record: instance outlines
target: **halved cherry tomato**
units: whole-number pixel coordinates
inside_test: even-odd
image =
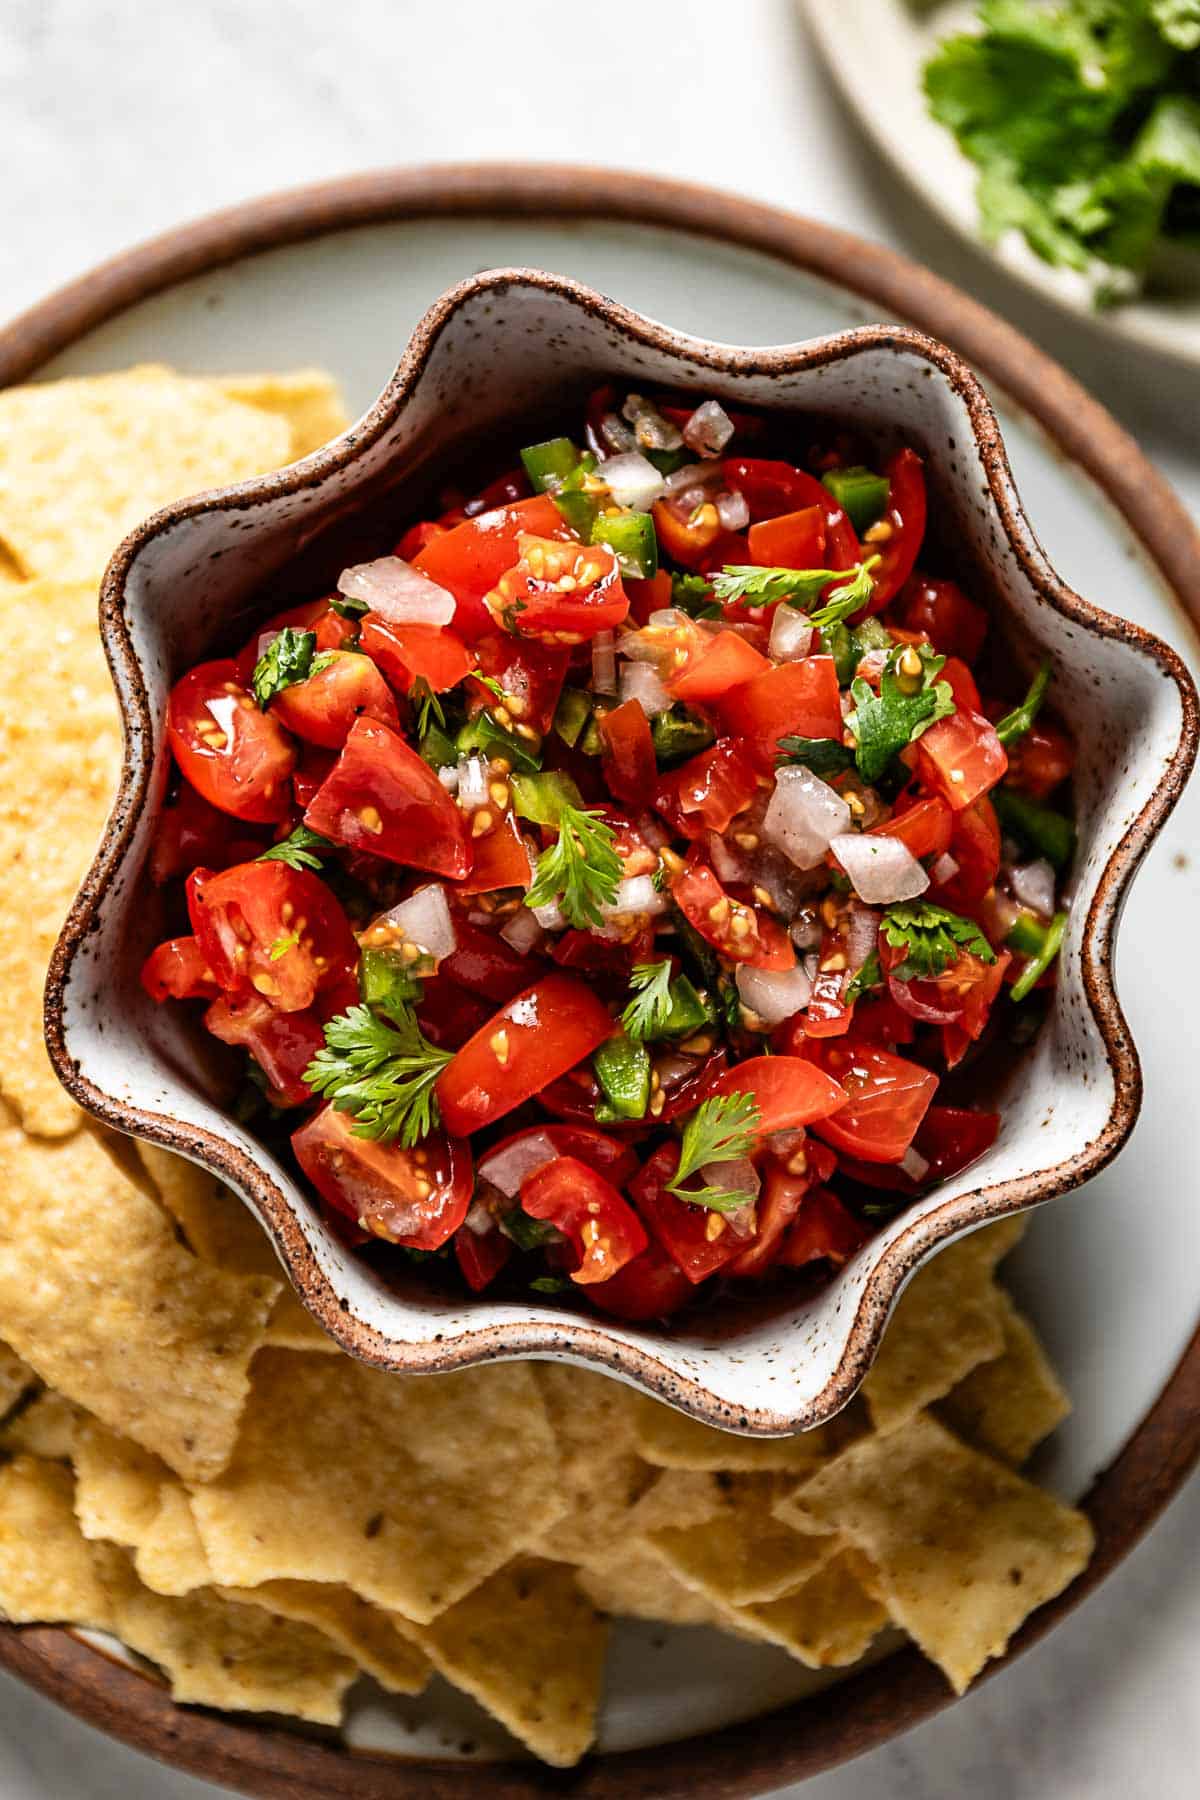
[[[890,818],[869,829],[872,834],[898,838],[916,859],[939,855],[950,848],[954,815],[940,797],[918,797],[902,809],[898,806]]]
[[[337,763],[306,809],[305,824],[336,842],[388,860],[459,879],[469,873],[473,860],[461,813],[434,773],[397,732],[375,720],[359,719],[352,727]]]
[[[725,1217],[704,1207],[681,1200],[666,1189],[679,1163],[679,1145],[671,1141],[658,1148],[629,1184],[629,1195],[653,1236],[691,1283],[701,1283],[747,1248],[748,1238],[739,1235]]]
[[[773,764],[778,739],[789,734],[841,740],[843,724],[836,666],[832,657],[816,655],[771,667],[753,679],[721,695],[715,704],[727,729],[753,743],[757,754]]]
[[[840,1084],[847,1097],[842,1109],[814,1125],[814,1131],[836,1150],[869,1162],[897,1162],[904,1156],[936,1092],[939,1078],[928,1070],[873,1045],[849,1042],[833,1044],[812,1043],[806,1053],[818,1066]]]
[[[399,723],[395,700],[382,674],[368,656],[352,652],[330,652],[330,660],[309,677],[282,690],[271,702],[270,712],[296,736],[324,748],[337,749],[343,745],[353,723],[362,716],[396,727]]]
[[[691,1057],[680,1055],[672,1058],[672,1068],[663,1082],[664,1103],[662,1112],[657,1115],[658,1123],[664,1126],[692,1111],[710,1095],[714,1081],[727,1067],[727,1055],[723,1048],[702,1056]],[[541,1106],[556,1118],[572,1124],[590,1125],[603,1095],[593,1070],[585,1066],[575,1068],[546,1087],[539,1096]],[[637,1134],[646,1130],[643,1120],[610,1124],[607,1129],[614,1135]]]
[[[946,976],[939,979],[955,978],[955,996],[961,1008],[958,1018],[941,1026],[943,1052],[949,1069],[955,1067],[971,1043],[982,1035],[1012,959],[1010,952],[1000,951],[991,965],[972,955],[962,954]]]
[[[183,780],[176,801],[165,808],[159,818],[150,854],[150,876],[155,885],[161,885],[178,876],[187,874],[198,865],[219,869],[234,863],[253,859],[267,844],[266,833],[257,838],[251,830],[240,830],[229,814],[214,807]]]
[[[732,899],[707,864],[691,859],[671,880],[671,894],[693,928],[723,955],[753,967],[769,970],[783,970],[795,966],[795,952],[785,929],[769,912]]]
[[[297,1012],[311,1007],[319,991],[332,989],[357,967],[358,948],[351,926],[334,895],[315,874],[272,861],[241,864],[218,874],[200,868],[194,871],[187,884],[188,911],[204,959],[223,992],[239,998],[254,992],[281,1012]]]
[[[360,640],[361,647],[400,692],[408,693],[416,679],[424,681],[433,692],[442,692],[460,684],[475,665],[472,655],[461,639],[447,628],[426,624],[393,624],[369,612],[363,619]]]
[[[248,688],[256,664],[282,630],[288,627],[298,631],[312,631],[316,639],[315,649],[318,653],[337,650],[354,641],[358,624],[335,611],[327,597],[313,601],[302,603],[277,614],[258,627],[236,657],[237,679]]]
[[[630,699],[599,718],[599,732],[606,749],[604,767],[609,787],[616,798],[631,807],[640,808],[648,805],[657,779],[657,764],[649,723],[644,709],[636,699]]]
[[[484,1291],[506,1265],[514,1252],[513,1242],[496,1226],[481,1233],[464,1223],[455,1233],[453,1242],[456,1262],[469,1288],[476,1293]]]
[[[638,1157],[628,1144],[590,1126],[551,1122],[526,1128],[513,1134],[488,1150],[484,1158],[484,1164],[528,1139],[546,1138],[559,1157],[577,1159],[604,1176],[614,1187],[622,1188],[638,1169]]]
[[[508,811],[493,830],[471,840],[474,862],[469,874],[456,884],[456,891],[465,896],[514,887],[526,889],[533,883],[533,873],[529,855],[514,814]]]
[[[220,990],[195,936],[183,936],[161,942],[144,962],[140,975],[141,984],[150,997],[157,1002],[173,999],[212,998],[219,994]]]
[[[927,506],[922,459],[911,449],[903,448],[890,458],[882,471],[889,478],[889,494],[881,523],[891,527],[891,535],[881,543],[872,542],[869,550],[880,555],[880,561],[873,570],[874,586],[866,613],[873,614],[882,610],[900,590],[911,574],[924,537]]]
[[[230,660],[201,664],[189,671],[172,689],[168,707],[168,739],[178,765],[194,789],[217,809],[244,820],[272,823],[285,819],[291,806],[289,779],[296,760],[295,745],[274,717],[264,713],[237,679],[236,663]]]
[[[939,903],[957,911],[974,911],[997,879],[1001,858],[1001,832],[994,806],[988,796],[984,796],[953,816],[953,826],[948,847],[950,855],[958,866],[957,873],[933,889],[933,896]]]
[[[756,1233],[749,1246],[727,1265],[726,1274],[739,1279],[760,1277],[769,1268],[791,1222],[798,1212],[805,1196],[818,1180],[815,1170],[800,1174],[790,1173],[775,1162],[768,1166],[757,1206]],[[834,1154],[821,1145],[832,1163]]]
[[[754,1056],[726,1070],[711,1086],[711,1095],[750,1094],[761,1114],[757,1130],[760,1139],[775,1132],[808,1126],[838,1113],[847,1103],[847,1092],[828,1068],[827,1062],[818,1063],[811,1055],[803,1057],[792,1055]]]
[[[699,636],[694,652],[680,671],[668,677],[665,684],[669,693],[681,702],[705,704],[717,700],[731,689],[771,670],[771,662],[733,630],[723,630],[710,637]]]
[[[930,1107],[914,1139],[913,1147],[929,1164],[919,1182],[895,1165],[872,1165],[846,1158],[843,1165],[847,1175],[862,1184],[914,1195],[924,1192],[937,1183],[962,1172],[986,1152],[996,1140],[1000,1124],[1000,1114],[936,1105]]]
[[[496,933],[482,929],[460,915],[454,921],[456,949],[440,963],[440,972],[468,992],[498,1005],[503,1004],[529,985],[531,972],[537,969],[537,961],[519,953]]]
[[[918,740],[916,746],[916,764],[919,777],[926,787],[941,795],[955,812],[962,811],[1002,780],[1008,765],[1006,753],[991,724],[981,715],[972,711],[958,711],[934,723]]]
[[[790,1048],[797,1054],[804,1054],[806,1039],[842,1036],[850,1027],[856,1002],[847,1007],[843,997],[848,984],[848,940],[845,917],[834,927],[823,931],[816,972],[809,1001],[805,1010],[785,1028],[790,1037]]]
[[[496,628],[482,601],[504,573],[515,565],[519,556],[518,537],[525,532],[544,538],[569,539],[570,531],[550,496],[540,495],[472,517],[430,540],[413,560],[415,566],[452,594],[457,603],[453,626],[456,634],[470,642]]]
[[[748,806],[758,790],[759,774],[755,760],[746,747],[734,738],[725,738],[660,778],[654,791],[654,805],[675,832],[695,840],[710,830],[724,832],[735,816]]]
[[[818,508],[825,526],[825,566],[839,570],[850,568],[862,559],[861,547],[849,517],[831,494],[816,477],[786,462],[765,459],[737,458],[723,462],[724,477],[728,486],[745,497],[753,520],[757,522],[811,507]]]
[[[482,1128],[533,1096],[600,1046],[615,1030],[614,1020],[593,993],[579,980],[558,972],[549,974],[505,1005],[466,1043],[438,1078],[436,1090],[446,1128],[457,1136]]]
[[[371,1234],[414,1249],[437,1250],[461,1226],[472,1196],[472,1167],[469,1146],[439,1133],[430,1134],[413,1150],[354,1136],[352,1118],[328,1105],[292,1135],[291,1144],[302,1169],[328,1203],[356,1221]]]
[[[255,995],[238,999],[221,996],[207,1010],[203,1019],[209,1032],[223,1042],[245,1048],[262,1069],[270,1086],[270,1098],[276,1106],[287,1107],[310,1104],[315,1093],[301,1078],[326,1041],[319,1019],[310,1011],[283,1013]]]
[[[629,604],[614,555],[602,546],[588,546],[522,533],[518,540],[520,560],[501,575],[485,601],[493,622],[521,636],[552,645],[576,645],[620,624],[628,614]]]
[[[466,502],[463,510],[468,517],[474,517],[483,512],[520,501],[531,494],[530,483],[523,467],[518,466],[507,471],[488,483],[481,491]]]
[[[816,1261],[828,1261],[836,1267],[844,1265],[868,1239],[869,1233],[828,1187],[816,1186],[805,1195],[798,1214],[785,1233],[777,1258],[779,1264],[795,1268],[804,1267]]]
[[[520,1186],[521,1209],[532,1217],[550,1222],[568,1238],[578,1260],[570,1279],[583,1286],[608,1280],[646,1247],[648,1237],[640,1219],[612,1183],[580,1159],[570,1156],[561,1156],[537,1169]]]
[[[416,1017],[423,1032],[439,1049],[456,1050],[469,1040],[491,1015],[492,1007],[487,1001],[478,998],[453,982],[439,969],[438,974],[423,979],[421,996],[416,1005]]]
[[[292,785],[296,804],[301,810],[305,809],[334,768],[337,761],[337,752],[310,746],[303,747],[300,761],[293,774]]]
[[[949,657],[958,657],[971,666],[980,653],[988,628],[988,615],[982,607],[968,598],[961,588],[952,581],[913,574],[898,595],[895,613],[898,622],[911,631],[924,633],[936,651]]]
[[[1064,729],[1050,720],[1038,717],[1029,730],[1008,748],[1009,765],[1007,778],[1010,785],[1038,800],[1045,800],[1071,774],[1075,759],[1075,749],[1073,741]]]
[[[505,632],[483,636],[474,644],[474,667],[491,680],[498,683],[503,692],[502,704],[516,723],[522,723],[543,734],[550,730],[570,661],[570,651],[511,636]],[[471,681],[467,687],[472,711],[497,707],[497,696],[480,682]]]
[[[678,1310],[692,1295],[693,1285],[674,1262],[652,1239],[642,1252],[607,1281],[591,1287],[589,1298],[598,1309],[632,1323],[667,1317]]]
[[[659,500],[653,504],[651,511],[660,552],[689,571],[700,571],[705,565],[707,555],[717,541],[724,535],[716,509],[698,506],[689,518],[681,517],[669,501]]]
[[[664,569],[659,569],[653,577],[645,579],[625,577],[625,588],[630,601],[630,618],[640,627],[644,627],[654,612],[670,609],[672,605],[672,581],[670,573]]]
[[[886,1048],[912,1044],[916,1035],[916,1026],[911,1016],[897,1005],[889,993],[881,990],[866,994],[856,1002],[852,1011],[852,1026],[855,1041],[877,1044]]]
[[[751,563],[763,566],[805,570],[824,568],[826,529],[822,508],[815,504],[751,525],[748,536]]]

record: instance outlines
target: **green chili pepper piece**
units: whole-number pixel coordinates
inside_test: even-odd
[[[639,1119],[644,1117],[649,1103],[651,1070],[649,1054],[644,1044],[622,1032],[607,1041],[594,1054],[593,1067],[611,1114],[619,1119]],[[600,1118],[600,1108],[596,1108],[596,1117]]]
[[[881,517],[887,503],[890,485],[888,479],[861,465],[829,471],[822,479],[823,484],[847,514],[857,533],[862,534]]]
[[[1003,828],[1029,848],[1048,859],[1056,870],[1063,871],[1070,862],[1075,848],[1075,827],[1073,821],[1063,814],[1042,805],[1016,790],[1002,786],[992,790],[991,797]]]
[[[591,527],[591,543],[607,546],[616,557],[623,575],[639,579],[652,578],[658,569],[658,545],[653,519],[649,513],[629,512],[599,514]]]
[[[714,732],[711,726],[684,707],[674,706],[670,711],[658,714],[652,722],[651,734],[657,760],[661,765],[677,762],[706,748],[714,741]]]
[[[446,732],[436,725],[432,725],[421,738],[419,746],[419,754],[430,766],[436,769],[457,764],[459,751],[454,741]]]
[[[1044,945],[1046,928],[1031,912],[1021,912],[1013,924],[1005,940],[1008,947],[1012,949],[1022,956],[1033,957],[1040,955]]]
[[[1024,1000],[1057,957],[1063,941],[1069,916],[1064,912],[1057,912],[1047,928],[1040,952],[1032,958],[1010,991],[1010,998],[1015,1004]]]
[[[590,695],[579,689],[564,687],[560,695],[553,722],[553,729],[568,746],[575,747],[592,714],[592,703]]]
[[[359,969],[359,988],[362,1002],[386,1016],[405,1016],[422,994],[421,983],[395,951],[384,949],[367,949],[362,952]]]
[[[530,482],[536,492],[542,493],[557,487],[576,467],[580,461],[579,451],[569,438],[561,436],[521,449],[521,459]]]

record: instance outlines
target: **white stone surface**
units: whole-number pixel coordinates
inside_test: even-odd
[[[1193,436],[1200,379],[1130,350],[1118,357],[1092,331],[1023,293],[924,215],[840,116],[789,0],[609,0],[600,10],[538,0],[500,7],[455,0],[424,8],[398,0],[289,0],[275,7],[229,0],[0,0],[0,144],[5,170],[4,230],[0,234],[0,316],[8,316],[115,250],[180,220],[258,192],[384,163],[495,157],[573,160],[654,170],[738,189],[891,242],[988,300],[1071,368],[1111,407],[1200,511],[1200,462]],[[1200,1787],[1200,1585],[1195,1576],[1200,1487],[1195,1481],[1127,1564],[1047,1642],[948,1712],[894,1745],[805,1787],[804,1800],[1184,1800]],[[223,1790],[161,1768],[93,1732],[12,1681],[0,1677],[0,1800],[201,1800]]]

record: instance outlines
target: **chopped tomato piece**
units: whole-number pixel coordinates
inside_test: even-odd
[[[485,1290],[510,1260],[514,1250],[513,1242],[495,1226],[481,1234],[465,1224],[458,1228],[453,1240],[455,1256],[459,1268],[471,1291],[477,1293]]]
[[[880,523],[890,526],[890,535],[882,542],[873,542],[867,547],[881,559],[873,570],[874,586],[867,610],[869,614],[877,613],[890,603],[911,574],[925,534],[927,506],[922,459],[911,449],[903,448],[890,458],[883,470],[889,481],[888,500]]]
[[[330,652],[330,661],[305,680],[285,688],[271,701],[270,712],[296,736],[324,748],[337,749],[343,745],[355,720],[364,716],[395,727],[399,724],[395,700],[381,673],[369,657],[351,651]]]
[[[593,1286],[589,1297],[600,1310],[629,1322],[639,1322],[671,1316],[692,1296],[693,1285],[676,1264],[652,1239],[643,1251],[607,1281]]]
[[[414,559],[414,565],[453,595],[457,604],[453,630],[468,643],[496,628],[483,602],[503,574],[517,563],[519,555],[518,538],[524,532],[543,538],[569,539],[570,532],[550,495],[540,495],[469,518],[429,541]]]
[[[252,859],[267,845],[266,833],[258,840],[251,831],[240,831],[228,813],[217,809],[183,780],[176,802],[164,808],[159,819],[150,854],[150,877],[155,885],[161,885],[176,877],[187,874],[198,865],[219,869],[234,863]]]
[[[753,521],[757,522],[811,507],[818,508],[825,526],[825,566],[836,570],[849,569],[861,560],[862,552],[857,535],[847,515],[831,493],[816,477],[785,462],[766,459],[738,458],[725,460],[723,467],[725,481],[731,489],[745,496]]]
[[[239,998],[253,991],[281,1012],[298,1012],[312,1006],[318,992],[332,988],[356,968],[359,950],[349,923],[334,895],[317,876],[306,870],[295,870],[278,861],[243,863],[218,874],[198,868],[187,883],[188,912],[205,961],[222,991]]]
[[[374,720],[360,719],[353,725],[337,763],[306,809],[305,824],[337,843],[392,861],[458,879],[470,873],[472,856],[461,813],[434,773],[397,732]]]
[[[944,801],[936,797],[915,798],[901,810],[899,803],[890,818],[871,828],[872,834],[898,838],[917,859],[939,855],[950,848],[954,816]]]
[[[481,682],[471,681],[468,688],[473,712],[482,707],[494,710],[498,704],[507,709],[514,722],[525,724],[543,735],[550,730],[570,660],[570,651],[511,636],[507,632],[485,635],[474,644],[474,668],[500,686],[503,697],[498,701],[497,696]]]
[[[438,1078],[436,1090],[447,1130],[462,1136],[494,1121],[537,1093],[600,1046],[616,1030],[613,1018],[587,986],[569,975],[552,972],[502,1007],[462,1048]]]
[[[559,1157],[577,1159],[604,1176],[614,1187],[622,1188],[638,1169],[638,1158],[629,1145],[593,1127],[550,1122],[530,1127],[513,1134],[488,1150],[484,1162],[507,1152],[527,1139],[546,1138]]]
[[[681,517],[669,501],[659,500],[652,505],[652,516],[660,551],[687,570],[698,571],[705,567],[707,554],[723,533],[715,506],[697,506],[688,518]]]
[[[632,807],[642,807],[648,803],[657,779],[657,764],[649,723],[645,711],[636,699],[630,699],[602,716],[599,721],[600,736],[606,747],[604,766],[609,787],[618,800]]]
[[[629,1184],[630,1196],[650,1232],[691,1283],[701,1283],[742,1252],[748,1243],[721,1214],[680,1199],[666,1189],[679,1163],[679,1146],[671,1141],[659,1147]]]
[[[949,656],[946,660],[937,679],[945,681],[950,687],[956,705],[960,711],[981,713],[983,709],[978,687],[970,670],[960,658]]]
[[[846,1174],[860,1183],[914,1196],[965,1170],[990,1148],[998,1135],[1000,1120],[998,1113],[935,1105],[930,1107],[914,1139],[913,1147],[929,1164],[920,1180],[915,1180],[896,1165],[873,1165],[846,1158],[843,1165]]]
[[[740,1279],[760,1277],[770,1267],[789,1225],[798,1212],[805,1196],[817,1179],[815,1172],[791,1173],[774,1162],[767,1167],[764,1185],[757,1204],[756,1233],[750,1244],[727,1267],[727,1274]]]
[[[443,535],[449,528],[440,521],[427,520],[417,522],[406,530],[397,544],[394,553],[400,559],[413,564],[422,550],[437,537]]]
[[[679,672],[667,678],[665,684],[672,697],[689,704],[712,702],[754,677],[771,671],[770,661],[733,630],[723,630],[710,637],[699,636],[695,649]]]
[[[457,985],[440,970],[437,974],[423,979],[421,996],[416,1005],[417,1020],[425,1036],[440,1049],[457,1050],[488,1020],[492,1009],[488,1002],[477,997]]]
[[[836,665],[831,657],[817,655],[771,667],[751,680],[721,695],[716,705],[727,729],[753,742],[758,754],[773,764],[779,737],[794,735],[841,740],[843,723]]]
[[[981,714],[960,710],[938,721],[919,738],[916,745],[917,771],[924,785],[942,796],[954,811],[962,811],[1002,780],[1008,765],[1006,753],[991,724]]]
[[[439,1133],[430,1134],[413,1150],[354,1136],[353,1119],[327,1105],[291,1137],[292,1146],[302,1169],[329,1204],[356,1221],[371,1234],[414,1249],[436,1251],[461,1226],[472,1196],[472,1167],[469,1146]]]
[[[940,981],[945,983],[949,977],[954,980],[954,997],[959,1007],[958,1016],[942,1025],[943,1051],[948,1068],[956,1067],[972,1041],[977,1041],[984,1031],[992,1008],[1012,959],[1010,952],[1000,951],[992,964],[984,963],[980,958],[964,953]]]
[[[493,621],[513,633],[551,645],[576,645],[620,624],[630,609],[615,556],[603,546],[584,546],[574,541],[566,543],[522,533],[518,541],[521,559],[501,576],[485,600]]]
[[[1008,748],[1008,783],[1037,800],[1045,800],[1072,772],[1075,759],[1074,743],[1065,730],[1050,720],[1038,717],[1028,731]]]
[[[369,612],[363,619],[360,640],[361,647],[400,692],[408,693],[416,680],[423,680],[433,692],[442,692],[460,684],[475,665],[471,653],[461,639],[448,629],[428,624],[393,624]]]
[[[474,860],[470,873],[457,884],[457,891],[465,896],[514,887],[528,889],[534,879],[530,859],[514,813],[508,812],[493,830],[471,840]]]
[[[168,740],[184,777],[201,796],[219,810],[247,821],[273,823],[285,819],[290,808],[290,778],[296,759],[295,745],[273,716],[263,713],[237,678],[236,665],[232,660],[204,663],[190,670],[172,689],[168,707]]]
[[[550,1222],[568,1238],[578,1260],[570,1278],[578,1284],[587,1285],[608,1280],[646,1247],[648,1237],[640,1219],[614,1186],[603,1176],[576,1157],[561,1156],[539,1168],[522,1183],[520,1193],[521,1209],[532,1217]]]
[[[822,508],[817,505],[811,505],[752,525],[747,536],[751,562],[763,566],[805,570],[824,568],[826,529]]]
[[[932,1072],[869,1043],[848,1042],[833,1044],[810,1044],[807,1055],[841,1086],[848,1098],[838,1113],[817,1123],[813,1130],[837,1151],[871,1162],[897,1162],[904,1156],[936,1092],[939,1078]]]
[[[994,806],[986,795],[954,815],[948,850],[957,866],[957,873],[933,889],[933,898],[952,910],[973,912],[994,884],[999,871],[1001,856],[1001,832]]]
[[[987,612],[968,597],[955,582],[913,574],[898,596],[895,612],[898,622],[911,631],[923,633],[939,654],[960,658],[969,665],[974,663],[983,645],[988,626]]]
[[[750,1094],[760,1112],[758,1129],[760,1139],[778,1131],[796,1129],[828,1118],[847,1105],[847,1093],[834,1074],[811,1058],[792,1055],[754,1056],[728,1069],[712,1083],[711,1095]]]
[[[691,860],[671,880],[671,894],[693,928],[718,951],[736,961],[767,970],[782,970],[794,967],[795,955],[790,939],[779,921],[765,910],[731,898],[706,863]]]
[[[165,941],[156,947],[144,963],[140,975],[141,985],[156,1003],[172,999],[211,998],[221,992],[195,936],[184,936]]]
[[[738,740],[726,737],[661,778],[654,791],[654,805],[671,827],[688,838],[700,838],[709,830],[724,832],[735,816],[748,806],[758,790],[759,774],[754,758]]]
[[[242,999],[217,998],[205,1013],[205,1026],[220,1041],[246,1049],[266,1075],[271,1102],[281,1108],[308,1104],[314,1100],[313,1091],[301,1078],[326,1041],[318,1018],[309,1011],[282,1013],[265,1000],[253,995]]]
[[[454,922],[456,949],[440,963],[440,972],[465,990],[495,1004],[503,1004],[529,985],[530,975],[537,962],[519,953],[496,933],[482,929],[458,915]]]
[[[786,1231],[777,1259],[782,1264],[796,1269],[817,1261],[828,1261],[836,1267],[842,1267],[868,1239],[868,1231],[827,1187],[819,1186],[811,1189],[803,1199],[798,1215]]]

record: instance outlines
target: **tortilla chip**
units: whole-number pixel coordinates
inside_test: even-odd
[[[252,1389],[234,1456],[222,1475],[192,1490],[192,1503],[202,1543],[219,1586],[243,1589],[276,1579],[340,1582],[379,1605],[425,1624],[522,1550],[539,1540],[563,1507],[555,1496],[557,1451],[537,1385],[527,1364],[495,1364],[455,1373],[410,1377],[377,1370],[351,1360],[268,1350],[256,1359]]]
[[[37,1375],[19,1356],[6,1345],[0,1342],[0,1418],[7,1418],[17,1405],[37,1384]]]
[[[214,384],[150,365],[118,373],[33,384],[0,391],[0,539],[25,578],[52,577],[59,581],[97,581],[117,544],[136,524],[165,504],[203,490],[228,485],[286,464],[292,455],[292,427],[288,419],[229,398]]]
[[[711,1604],[679,1579],[648,1542],[649,1534],[664,1527],[696,1525],[719,1510],[721,1496],[717,1476],[701,1472],[667,1471],[655,1478],[621,1523],[619,1529],[579,1559],[578,1584],[599,1608],[613,1614],[679,1625],[718,1623]],[[544,1553],[553,1554],[554,1531],[549,1532]]]
[[[264,1343],[275,1347],[338,1354],[340,1348],[308,1312],[290,1286],[268,1235],[238,1195],[210,1171],[157,1145],[139,1142],[137,1151],[160,1201],[180,1228],[189,1246],[202,1260],[236,1275],[268,1277],[283,1284],[264,1331]]]
[[[134,1561],[137,1574],[144,1585],[160,1595],[179,1596],[212,1585],[212,1575],[197,1529],[188,1493],[182,1484],[172,1479],[160,1485],[158,1509],[135,1548]]]
[[[857,1662],[889,1620],[886,1610],[862,1583],[863,1564],[853,1551],[841,1551],[789,1595],[766,1604],[726,1610],[725,1622],[742,1634],[774,1644],[810,1668],[844,1667]]]
[[[779,1478],[768,1475],[727,1475],[714,1478],[720,1493],[718,1508],[701,1523],[687,1526],[671,1525],[648,1533],[645,1541],[679,1579],[715,1605],[738,1607],[775,1600],[799,1587],[836,1554],[839,1543],[829,1531],[800,1532],[772,1517],[771,1506],[784,1495]]]
[[[93,1546],[98,1567],[111,1600],[113,1629],[126,1645],[159,1666],[167,1676],[175,1701],[230,1710],[276,1712],[326,1725],[340,1724],[344,1694],[358,1673],[355,1663],[337,1650],[324,1633],[307,1624],[289,1621],[258,1605],[238,1603],[207,1590],[179,1599],[154,1595],[139,1582],[128,1557],[112,1545]]]
[[[1095,1540],[1087,1517],[1035,1487],[997,1461],[968,1448],[931,1417],[923,1414],[889,1436],[865,1438],[813,1477],[775,1511],[789,1523],[818,1517],[863,1552],[874,1569],[876,1590],[894,1621],[903,1627],[961,1693],[989,1658],[1002,1654],[1012,1634],[1029,1614],[1062,1590],[1086,1566]]]
[[[178,1243],[167,1219],[108,1153],[100,1137],[87,1127],[57,1143],[32,1143],[16,1131],[0,1132],[0,1311],[10,1343],[48,1383],[184,1475],[201,1480],[218,1472],[230,1457],[249,1383],[249,1365],[279,1286],[272,1282],[228,1275],[199,1262]]]
[[[26,1454],[50,1460],[70,1461],[79,1422],[86,1417],[82,1410],[51,1389],[44,1389],[10,1419],[0,1432],[0,1448],[8,1455]]]
[[[393,1616],[361,1599],[344,1585],[276,1580],[251,1589],[219,1590],[227,1599],[265,1607],[280,1617],[312,1625],[389,1692],[411,1695],[422,1692],[428,1682],[431,1668],[427,1657],[393,1620]],[[407,1625],[410,1634],[420,1629]]]
[[[70,1471],[60,1464],[22,1455],[0,1469],[0,1610],[15,1623],[78,1623],[103,1628],[112,1624],[109,1598],[95,1571],[91,1549],[80,1534],[73,1506],[73,1481]]]
[[[562,1363],[535,1363],[531,1367],[558,1443],[559,1463],[558,1492],[567,1510],[554,1520],[538,1548],[546,1556],[567,1563],[603,1564],[613,1551],[625,1548],[630,1509],[655,1476],[633,1449],[631,1391],[612,1379]]]
[[[948,1394],[937,1410],[944,1423],[969,1444],[1018,1467],[1025,1462],[1035,1449],[1071,1412],[1071,1402],[1035,1333],[1006,1293],[999,1293],[1004,1344],[1002,1355],[976,1368]]]
[[[8,654],[0,667],[0,1092],[14,1106],[26,1130],[53,1138],[75,1131],[83,1116],[53,1075],[43,1041],[43,989],[48,962],[62,924],[89,865],[115,792],[122,757],[117,707],[95,627],[95,590],[66,589],[48,620],[35,605],[22,605],[7,614]]]
[[[560,1564],[530,1558],[510,1563],[420,1633],[420,1640],[437,1670],[456,1687],[470,1695],[542,1760],[556,1767],[573,1767],[592,1742],[603,1682],[608,1623],[578,1588],[572,1570]]]
[[[159,1514],[161,1487],[172,1480],[171,1472],[159,1457],[111,1431],[96,1420],[84,1420],[77,1431],[72,1454],[75,1471],[75,1509],[85,1538],[113,1541],[128,1548],[139,1545]]]
[[[803,1472],[825,1459],[861,1427],[860,1411],[847,1411],[828,1424],[791,1437],[772,1439],[753,1438],[719,1430],[648,1397],[635,1395],[634,1429],[637,1449],[645,1460],[663,1469],[744,1472],[783,1470]]]
[[[328,373],[318,369],[308,369],[285,374],[244,374],[221,377],[211,383],[232,399],[286,419],[291,431],[290,461],[295,461],[309,454],[343,432],[350,423],[338,385]]]
[[[1002,1305],[993,1281],[995,1263],[1013,1242],[1012,1226],[1006,1220],[1000,1226],[978,1231],[950,1245],[917,1271],[896,1305],[875,1362],[861,1388],[877,1431],[891,1432],[951,1390],[976,1366],[1000,1356],[1004,1345]]]

